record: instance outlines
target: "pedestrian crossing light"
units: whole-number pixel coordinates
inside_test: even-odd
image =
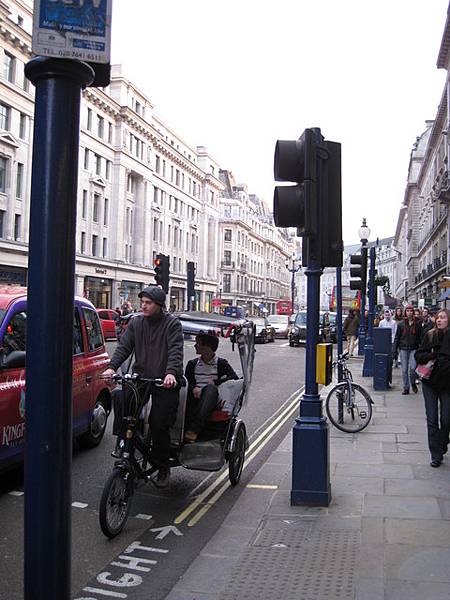
[[[169,292],[170,266],[169,256],[162,254],[158,254],[155,259],[154,262],[155,280],[157,285],[159,285],[164,290],[166,294]]]

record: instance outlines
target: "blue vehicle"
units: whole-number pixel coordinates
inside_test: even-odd
[[[245,317],[245,310],[243,307],[239,306],[226,306],[224,310],[224,316],[231,317],[239,319],[244,319]]]

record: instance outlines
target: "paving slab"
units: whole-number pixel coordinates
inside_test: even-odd
[[[439,519],[441,515],[438,503],[436,498],[426,497],[416,497],[377,495],[366,495],[364,499],[363,516],[395,517],[407,519]]]
[[[433,496],[437,498],[442,498],[446,499],[450,498],[450,479],[442,479],[441,479],[434,482],[431,487],[429,480],[425,479],[399,480],[393,479],[385,479],[385,494],[392,496]]]
[[[430,547],[414,545],[394,544],[388,544],[385,549],[385,561],[386,567],[385,574],[387,580],[399,580],[411,582],[418,582],[422,581],[450,583],[450,548]],[[434,595],[429,597],[434,599]]]
[[[445,522],[440,519],[435,520],[425,519],[395,519],[387,518],[384,523],[385,533],[385,539],[388,544],[402,544],[423,546],[450,547],[450,521]]]
[[[357,476],[353,477],[339,476],[334,475],[331,479],[331,484],[332,494],[338,494],[338,495],[347,493],[366,494],[384,494],[384,481],[382,478]]]
[[[404,581],[400,581],[390,582],[386,582],[384,600],[450,600],[450,592],[448,584],[435,582],[431,583],[426,583],[420,582],[412,583]]]
[[[392,464],[388,465],[384,464],[373,464],[367,465],[361,464],[348,463],[344,464],[338,464],[334,473],[338,476],[369,476],[385,478],[390,478],[409,479],[413,478],[413,471],[411,465],[396,465]]]
[[[430,461],[430,457],[428,452],[415,450],[417,451],[411,451],[391,453],[387,452],[383,454],[383,459],[385,463],[390,464],[399,464],[422,465],[427,465]]]

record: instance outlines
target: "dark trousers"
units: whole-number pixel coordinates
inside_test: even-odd
[[[449,443],[450,423],[450,393],[447,391],[437,391],[430,385],[426,381],[422,381],[422,387],[425,404],[426,415],[428,436],[428,442],[432,460],[442,460],[443,455],[446,451]]]
[[[201,396],[197,399],[191,394],[188,400],[187,417],[187,428],[197,433],[201,431],[212,412],[217,408],[218,402],[218,389],[214,384],[209,384],[202,388]]]
[[[179,390],[170,388],[157,388],[153,387],[151,392],[152,404],[149,418],[150,432],[152,443],[152,463],[159,468],[169,466],[170,446],[170,428],[174,425],[177,415],[179,399]],[[130,411],[131,391],[127,390],[124,397],[121,391],[114,395],[114,414],[113,435],[123,435],[126,433],[121,430],[122,418],[128,415]],[[143,388],[141,393],[149,394],[148,388]],[[133,401],[131,407],[136,406]]]

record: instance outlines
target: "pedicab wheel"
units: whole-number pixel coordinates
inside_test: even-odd
[[[233,451],[229,453],[229,477],[231,485],[235,486],[239,482],[243,467],[245,456],[245,448],[246,436],[244,427],[240,425],[236,437],[235,446]]]
[[[118,535],[122,530],[127,520],[129,514],[134,488],[130,473],[123,469],[115,468],[105,484],[100,503],[99,516],[100,524],[102,531],[107,537],[112,538]]]

